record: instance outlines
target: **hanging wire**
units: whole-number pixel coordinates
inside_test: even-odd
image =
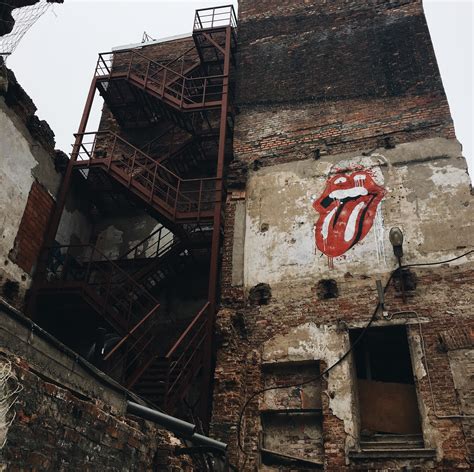
[[[3,448],[6,442],[7,432],[13,422],[15,417],[15,413],[12,408],[16,401],[19,394],[23,388],[19,382],[12,365],[11,361],[3,359],[5,360],[0,360],[0,450]]]
[[[14,51],[23,37],[38,19],[54,4],[46,0],[42,0],[32,5],[16,8],[12,10],[12,6],[11,1],[6,0],[0,1],[0,31],[6,29],[12,31],[0,37],[0,56],[4,62]],[[11,10],[11,17],[9,18],[9,12]]]

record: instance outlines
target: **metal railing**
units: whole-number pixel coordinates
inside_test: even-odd
[[[217,185],[219,178],[183,179],[136,147],[126,141],[118,135],[108,131],[102,132],[91,132],[80,134],[81,140],[73,155],[75,159],[75,164],[83,168],[98,165],[104,167],[125,185],[135,187],[147,202],[157,204],[164,209],[174,218],[179,218],[181,214],[192,215],[199,218],[202,212],[210,212],[221,197],[221,192]],[[86,141],[87,137],[92,139]]]
[[[179,396],[188,390],[193,378],[197,373],[203,358],[205,343],[209,341],[207,335],[208,331],[210,303],[206,303],[175,343],[165,357],[170,367],[169,368],[166,385],[167,409],[172,409],[174,403],[178,401]]]
[[[163,226],[161,226],[151,233],[119,257],[119,260],[136,259],[153,259],[162,257],[174,247],[179,244],[178,238],[169,230]]]
[[[223,98],[224,75],[198,76],[193,75],[199,70],[198,59],[186,63],[184,58],[179,61],[163,62],[152,60],[137,50],[127,50],[100,54],[96,68],[96,78],[117,78],[122,77],[132,81],[139,86],[160,97],[167,100],[170,104],[180,109],[195,109],[201,107],[218,107]]]
[[[170,412],[183,396],[185,396],[192,384],[192,382],[198,372],[203,360],[205,344],[208,340],[208,324],[210,321],[210,303],[206,302],[205,304],[183,332],[165,356],[146,359],[133,373],[127,380],[127,387],[132,388],[151,365],[158,363],[162,366],[164,374],[164,378],[156,380],[164,383],[164,390],[163,390],[165,409]]]
[[[72,282],[86,285],[92,293],[95,308],[101,313],[109,315],[115,325],[122,333],[127,332],[147,313],[152,309],[157,309],[159,305],[158,300],[139,284],[126,272],[93,245],[56,245],[45,249],[42,255],[45,259],[44,272],[41,277],[44,285],[66,286]]]
[[[233,5],[226,5],[217,7],[200,9],[196,10],[193,30],[197,31],[205,29],[220,28],[230,26],[233,28],[237,28],[237,19]]]

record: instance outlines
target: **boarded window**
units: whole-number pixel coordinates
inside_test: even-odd
[[[288,363],[266,366],[264,371],[265,387],[275,386],[284,387],[265,392],[263,404],[261,406],[261,418],[263,431],[261,440],[262,460],[266,465],[287,463],[297,465],[299,461],[306,466],[316,465],[322,463],[323,455],[321,397],[321,384],[320,380],[299,386],[288,386],[319,376],[319,363],[310,363]]]
[[[408,343],[405,327],[391,327],[389,328],[372,328],[367,331],[362,340],[356,347],[354,353],[358,380],[359,406],[362,436],[372,435],[376,433],[409,434],[416,434],[421,433],[420,419]],[[359,337],[361,330],[354,330],[350,333],[352,343]]]

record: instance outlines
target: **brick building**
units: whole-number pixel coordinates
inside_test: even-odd
[[[12,223],[9,260],[25,271],[8,277],[25,289],[34,275],[25,308],[30,318],[123,394],[199,425],[204,433],[229,444],[229,462],[238,470],[470,470],[474,459],[472,268],[473,253],[472,200],[469,177],[454,130],[420,0],[239,1],[238,24],[231,6],[197,11],[192,35],[117,48],[99,57],[72,155],[61,178],[50,169],[53,188],[45,192],[40,176],[32,185],[24,211]],[[131,468],[160,467],[160,459],[179,469],[213,470],[210,462],[184,463],[168,452],[155,457],[137,444],[149,424],[128,424],[142,435],[116,445]],[[105,101],[99,130],[89,130],[87,124],[92,102],[100,96]],[[117,434],[126,441],[130,435],[112,426],[104,437]],[[90,466],[116,467],[93,455]],[[155,442],[168,451],[173,440],[161,437]],[[93,427],[76,418],[86,436]],[[93,399],[99,389],[90,387],[86,394]],[[21,308],[22,296],[17,289],[15,302]],[[28,362],[28,350],[15,353]]]

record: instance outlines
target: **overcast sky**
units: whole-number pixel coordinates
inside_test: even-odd
[[[64,5],[55,5],[31,28],[7,62],[8,66],[13,69],[19,81],[36,103],[39,117],[47,120],[56,135],[57,146],[69,154],[73,140],[73,133],[77,131],[82,111],[99,52],[106,52],[116,46],[140,42],[144,31],[154,38],[161,38],[191,31],[195,9],[232,3],[236,5],[238,1],[220,0],[127,1],[103,0],[65,0]],[[457,136],[463,145],[464,153],[469,162],[471,178],[474,178],[473,131],[473,37],[472,28],[474,12],[474,0],[424,0],[424,6],[442,77],[455,123]]]

